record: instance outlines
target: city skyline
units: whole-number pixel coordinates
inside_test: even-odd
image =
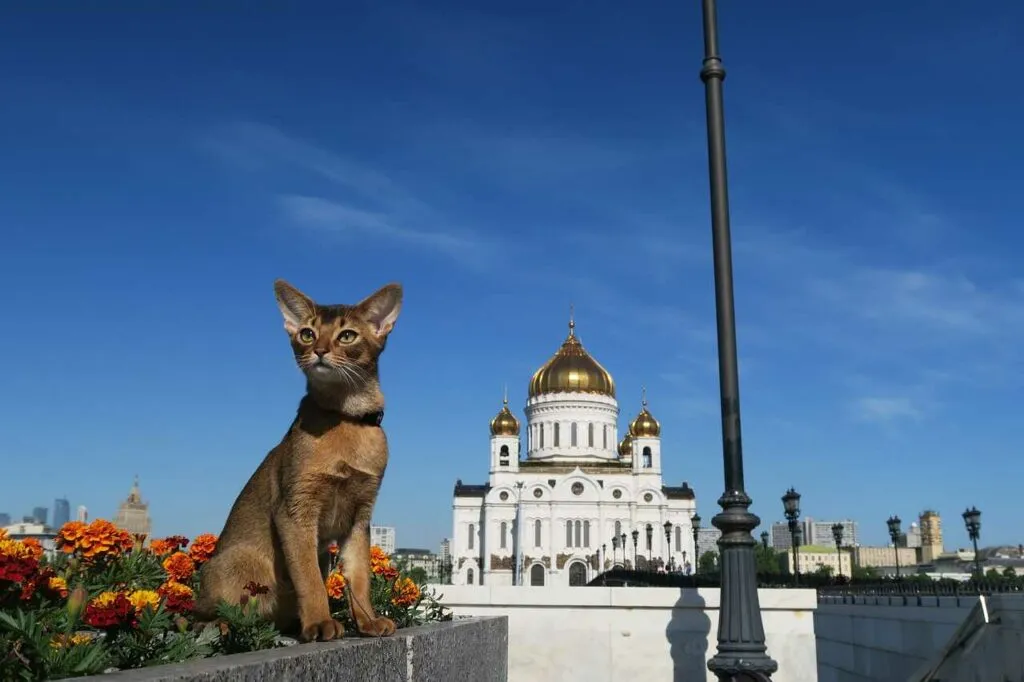
[[[428,7],[399,1],[340,5],[320,13],[209,13],[183,2],[159,12],[12,13],[0,57],[20,66],[7,81],[0,123],[4,143],[0,279],[13,310],[45,318],[59,311],[75,361],[56,366],[25,361],[25,336],[0,334],[0,362],[6,398],[0,507],[20,516],[59,493],[109,519],[138,472],[159,534],[219,532],[238,491],[290,425],[303,389],[273,298],[272,281],[281,276],[322,302],[355,302],[392,279],[405,285],[405,307],[380,362],[391,456],[375,514],[396,524],[411,546],[431,546],[450,533],[452,481],[487,464],[487,426],[505,395],[520,420],[530,374],[560,340],[572,304],[581,339],[615,378],[624,415],[639,410],[642,386],[663,427],[665,481],[690,483],[707,526],[723,488],[708,200],[705,112],[698,73],[702,49],[700,3],[497,5],[440,0]],[[947,545],[969,545],[959,514],[973,504],[982,510],[982,542],[1013,545],[1017,540],[1019,458],[1004,455],[1024,434],[1014,407],[1024,399],[1020,263],[1024,253],[1016,203],[1024,92],[1011,86],[1024,48],[1011,29],[1024,23],[1021,3],[953,4],[938,14],[888,2],[841,5],[798,0],[786,4],[726,3],[719,8],[727,81],[727,123],[746,486],[764,526],[782,518],[780,496],[792,485],[802,493],[805,513],[821,519],[855,517],[867,545],[886,541],[885,518],[935,508],[944,518]],[[983,105],[962,95],[967,77],[987,94]],[[897,62],[914,77],[880,78]],[[987,69],[977,70],[963,56],[986,53]]]

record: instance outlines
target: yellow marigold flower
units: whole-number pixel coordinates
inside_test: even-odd
[[[200,565],[209,560],[215,551],[218,538],[214,535],[209,533],[205,533],[197,536],[192,540],[192,544],[189,548],[189,555],[196,565]]]
[[[160,600],[160,596],[156,591],[148,590],[136,590],[129,595],[129,600],[135,608],[137,613],[140,613],[148,607],[154,610],[158,608]]]
[[[111,606],[116,599],[119,593],[112,591],[104,591],[90,601],[89,604],[99,608],[105,608]]]
[[[59,634],[54,636],[50,643],[52,647],[56,648],[71,647],[91,642],[94,637],[88,633],[76,633],[71,635]]]
[[[344,591],[346,587],[347,583],[343,575],[337,572],[332,572],[327,578],[325,582],[326,591],[331,599],[341,599],[344,595]]]
[[[188,554],[178,551],[164,559],[162,565],[171,580],[179,582],[183,582],[191,578],[195,571],[195,564]]]
[[[55,594],[59,594],[62,598],[66,598],[69,594],[67,582],[64,578],[57,576],[49,577],[48,584],[48,589]]]
[[[0,528],[0,539],[2,539],[6,538],[7,534],[7,532],[5,528]]]
[[[18,540],[6,539],[0,539],[0,555],[10,559],[28,559],[35,558],[34,550],[23,542]]]
[[[420,597],[420,590],[417,584],[408,577],[396,579],[392,589],[393,595],[391,600],[394,605],[399,606],[410,606],[416,603]]]
[[[167,581],[158,588],[158,591],[166,595],[171,595],[179,597],[191,597],[195,594],[191,587],[175,581]]]

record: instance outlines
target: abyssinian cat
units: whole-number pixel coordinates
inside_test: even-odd
[[[374,612],[370,598],[370,519],[389,455],[382,423],[384,401],[379,382],[378,361],[401,308],[402,288],[391,283],[356,305],[319,305],[282,279],[277,281],[274,289],[297,364],[307,378],[307,388],[294,421],[281,442],[269,452],[236,499],[218,541],[216,552],[203,569],[195,608],[198,621],[214,621],[219,599],[238,604],[245,586],[251,581],[270,588],[257,602],[263,614],[283,631],[297,631],[302,641],[330,640],[343,635],[343,626],[331,617],[324,581],[328,563],[328,546],[336,540],[348,584],[351,614],[361,634],[380,636],[393,634],[396,624]]]

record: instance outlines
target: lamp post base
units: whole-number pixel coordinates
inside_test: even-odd
[[[719,618],[717,654],[706,665],[722,682],[766,682],[778,668],[778,663],[768,656],[758,596],[755,548],[757,543],[751,533],[760,523],[760,519],[748,511],[752,500],[742,491],[728,491],[717,501],[724,511],[714,517],[712,524],[723,532],[719,540],[721,573],[721,600]]]

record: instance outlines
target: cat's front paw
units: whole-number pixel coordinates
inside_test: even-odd
[[[344,628],[341,623],[332,619],[322,621],[303,626],[300,638],[303,642],[322,641],[328,641],[343,637],[344,633]]]
[[[379,616],[371,620],[358,624],[358,628],[361,634],[369,636],[381,637],[382,636],[389,636],[395,633],[396,629],[395,623],[389,618],[383,616]]]

